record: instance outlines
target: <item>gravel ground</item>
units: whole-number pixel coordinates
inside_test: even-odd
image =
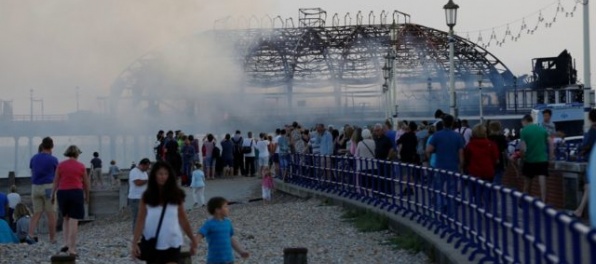
[[[392,235],[389,231],[365,233],[358,232],[350,223],[341,222],[342,209],[335,206],[323,206],[319,200],[302,200],[284,195],[276,195],[277,201],[267,206],[259,202],[231,205],[230,209],[237,239],[252,255],[248,260],[237,259],[237,263],[283,263],[283,249],[289,247],[308,247],[308,263],[428,263],[428,258],[422,253],[414,255],[402,250],[395,250],[389,245],[381,244]],[[108,219],[98,220],[80,226],[78,254],[81,256],[77,263],[133,263],[128,254],[131,236],[130,225],[130,217],[125,213]],[[49,263],[50,256],[58,251],[60,244],[54,245],[47,244],[47,236],[40,236],[41,242],[30,246],[25,244],[0,246],[0,263]],[[194,229],[198,228],[202,223],[208,217],[202,209],[193,209],[188,213]],[[202,240],[198,255],[193,257],[193,263],[205,263],[206,244]],[[62,233],[58,233],[59,241]]]

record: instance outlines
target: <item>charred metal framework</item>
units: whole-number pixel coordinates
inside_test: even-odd
[[[437,108],[448,108],[448,91],[447,86],[449,61],[448,52],[448,34],[443,31],[412,23],[407,15],[399,11],[381,12],[378,18],[372,11],[366,15],[359,11],[353,18],[349,13],[342,16],[334,14],[328,26],[326,12],[318,8],[300,9],[297,26],[293,20],[279,17],[228,18],[216,21],[212,31],[194,37],[201,38],[208,37],[231,48],[234,59],[244,73],[241,93],[248,95],[256,94],[281,100],[280,107],[288,108],[309,105],[311,98],[329,98],[323,104],[345,114],[356,106],[355,100],[369,111],[380,111],[380,101],[384,59],[390,48],[390,27],[393,22],[397,23],[399,33],[395,71],[400,112],[412,116],[426,116]],[[478,88],[475,84],[478,72],[484,76],[483,85],[485,114],[505,114],[506,104],[505,99],[507,90],[513,87],[514,75],[500,60],[483,48],[463,38],[455,36],[455,73],[458,105],[462,114],[478,114]],[[169,86],[158,72],[165,66],[160,63],[161,51],[155,51],[142,57],[122,73],[111,88],[113,97],[144,95],[153,86]],[[157,107],[156,102],[148,104]]]

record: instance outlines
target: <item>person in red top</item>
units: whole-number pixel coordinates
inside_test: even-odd
[[[485,126],[481,124],[477,124],[472,130],[472,137],[464,150],[464,155],[465,165],[468,174],[487,182],[493,182],[495,171],[495,166],[498,162],[499,158],[499,152],[496,144],[487,138],[487,130]],[[471,184],[471,194],[477,200],[479,197],[481,190],[476,189],[477,184]]]
[[[89,179],[85,169],[85,165],[77,160],[81,152],[77,146],[71,145],[66,150],[64,154],[68,159],[61,162],[57,167],[53,185],[53,190],[51,199],[52,204],[57,196],[59,209],[63,216],[63,233],[65,246],[61,248],[61,252],[67,252],[71,255],[77,257],[76,248],[76,242],[78,227],[78,221],[84,219],[84,203],[88,202],[90,185]]]

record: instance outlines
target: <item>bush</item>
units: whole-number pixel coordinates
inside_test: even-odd
[[[360,210],[349,210],[345,211],[341,218],[348,222],[353,223],[356,228],[361,232],[376,232],[386,230],[388,229],[388,222],[386,218],[382,216],[377,215],[368,211]]]
[[[400,234],[390,239],[387,244],[393,245],[397,249],[402,249],[410,252],[414,254],[421,252],[425,248],[422,239],[418,236],[410,232],[406,233]]]

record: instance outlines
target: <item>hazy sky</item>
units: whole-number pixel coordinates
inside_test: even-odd
[[[334,13],[339,13],[342,18],[346,12],[350,12],[355,21],[356,12],[363,10],[366,22],[371,9],[378,16],[382,10],[399,10],[410,14],[414,23],[446,30],[444,14],[442,7],[447,1],[425,0],[412,1],[382,0],[301,0],[297,1],[281,0],[219,0],[98,0],[92,1],[70,0],[36,1],[22,0],[0,0],[0,31],[3,37],[0,46],[0,99],[13,100],[16,114],[29,114],[29,90],[34,89],[35,98],[44,98],[46,114],[62,114],[75,110],[75,87],[80,87],[82,109],[97,109],[97,96],[108,96],[111,84],[121,71],[137,58],[149,51],[194,33],[212,28],[214,19],[230,15],[235,16],[265,15],[291,17],[297,22],[298,7],[320,7],[328,11],[328,25]],[[568,49],[577,61],[578,75],[582,79],[582,15],[580,4],[574,17],[570,19],[561,14],[551,28],[542,27],[533,35],[523,35],[518,42],[509,41],[502,47],[491,46],[489,50],[505,63],[517,75],[531,73],[531,58],[555,56],[564,49]],[[526,16],[554,2],[549,0],[455,0],[460,7],[456,31],[467,31],[499,26]],[[556,9],[556,5],[544,10],[544,19],[551,19]],[[595,2],[591,7],[592,33],[596,28]],[[571,11],[575,0],[561,0],[561,4]],[[529,27],[533,27],[537,20],[537,14],[526,21]],[[511,23],[510,29],[515,32],[519,31],[520,22]],[[592,47],[596,47],[596,38],[592,35]],[[483,34],[484,39],[489,39],[490,31]],[[477,38],[478,33],[471,33],[472,41]]]

